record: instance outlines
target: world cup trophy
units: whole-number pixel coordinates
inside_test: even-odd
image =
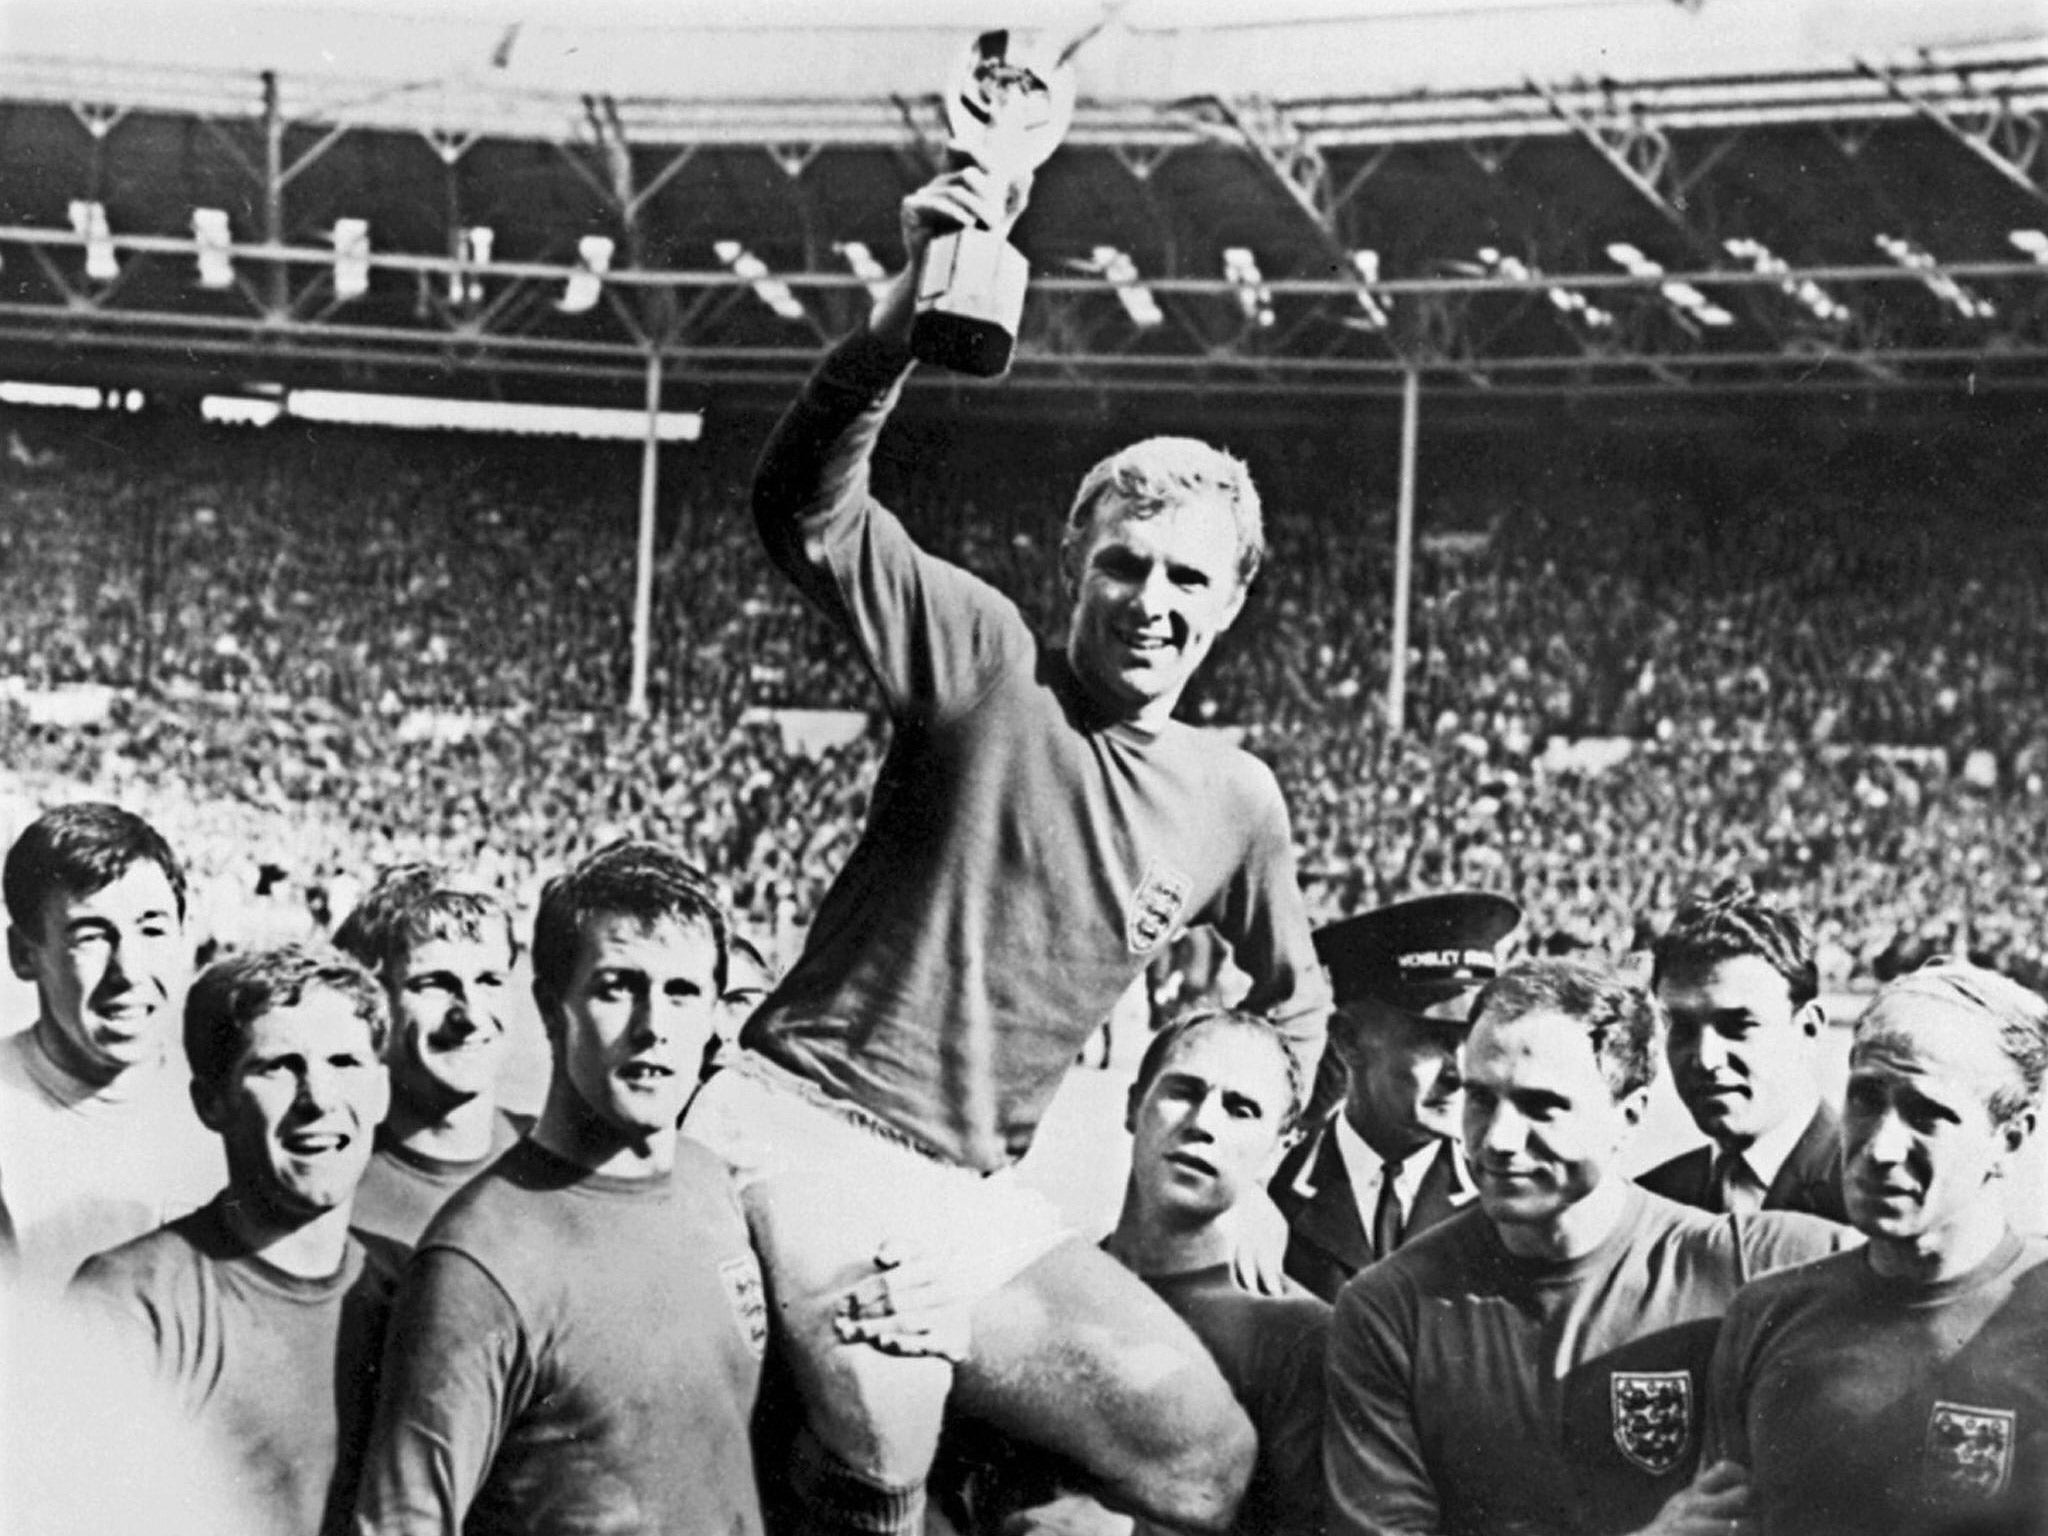
[[[1050,157],[1068,128],[1074,108],[1075,76],[1068,57],[1041,40],[1005,29],[981,34],[965,53],[945,93],[944,104],[956,162],[972,160],[1006,184],[1023,178]],[[1001,235],[979,224],[938,236],[927,245],[918,274],[910,347],[917,358],[973,377],[994,378],[1008,372],[1030,272],[1026,258]]]

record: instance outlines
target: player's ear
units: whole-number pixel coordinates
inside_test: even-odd
[[[2018,1110],[2008,1117],[1999,1128],[2004,1152],[2007,1157],[2017,1155],[2031,1138],[2037,1124],[2037,1109],[2029,1105]]]
[[[195,1077],[189,1082],[189,1095],[198,1119],[208,1130],[218,1134],[223,1130],[227,1116],[225,1106],[215,1085]]]
[[[1248,596],[1249,584],[1242,576],[1236,576],[1235,581],[1235,589],[1218,627],[1219,631],[1227,629],[1233,624],[1241,611]]]
[[[1628,1129],[1633,1131],[1639,1128],[1645,1116],[1650,1096],[1650,1089],[1646,1086],[1632,1091],[1618,1101],[1617,1106]]]
[[[1819,1000],[1815,999],[1802,1006],[1795,1015],[1794,1021],[1809,1039],[1816,1039],[1821,1036],[1827,1023],[1825,1008]]]
[[[563,1024],[560,1002],[550,993],[544,992],[537,982],[532,987],[533,999],[552,1053],[558,1056],[560,1046]]]
[[[7,945],[11,968],[16,978],[33,983],[36,979],[35,962],[35,948],[27,934],[14,924],[9,924],[7,931]]]

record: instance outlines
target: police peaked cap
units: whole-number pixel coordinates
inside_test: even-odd
[[[1500,969],[1497,947],[1518,925],[1523,914],[1516,902],[1497,894],[1460,890],[1401,901],[1332,923],[1314,932],[1315,951],[1328,970],[1337,1004],[1368,998],[1417,1012],[1493,979]]]

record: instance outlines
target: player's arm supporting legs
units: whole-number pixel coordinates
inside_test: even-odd
[[[974,1308],[972,1353],[955,1371],[954,1405],[1011,1435],[1061,1454],[1090,1478],[1104,1503],[1191,1532],[1221,1532],[1230,1525],[1252,1472],[1257,1442],[1251,1425],[1205,1348],[1190,1329],[1135,1276],[1097,1249],[1074,1238],[1060,1244]]]

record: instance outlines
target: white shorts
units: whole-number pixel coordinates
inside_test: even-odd
[[[991,1294],[1073,1234],[1050,1199],[1020,1183],[1010,1167],[988,1174],[940,1160],[918,1148],[869,1111],[831,1095],[753,1052],[741,1051],[699,1091],[683,1123],[683,1131],[726,1161],[757,1232],[763,1227],[761,1206],[800,1201],[801,1222],[774,1222],[781,1245],[796,1241],[806,1250],[805,1271],[868,1272],[879,1244],[889,1240],[902,1254],[949,1260],[974,1298]],[[775,1269],[777,1255],[763,1252],[762,1259]]]

